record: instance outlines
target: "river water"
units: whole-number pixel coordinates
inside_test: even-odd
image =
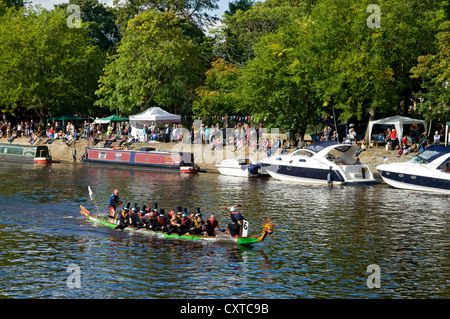
[[[39,166],[0,162],[0,298],[237,298],[241,299],[266,298],[286,299],[303,298],[450,298],[450,253],[449,196],[394,189],[385,185],[329,187],[295,184],[268,179],[247,179],[210,174],[184,175],[170,171],[135,170],[66,164]],[[155,203],[167,210],[181,205],[192,210],[199,206],[206,218],[214,212],[223,228],[228,221],[228,214],[223,207],[239,203],[243,205],[241,212],[250,223],[250,234],[261,233],[261,218],[269,217],[275,225],[275,232],[263,242],[248,248],[225,244],[211,244],[176,240],[158,239],[142,234],[116,230],[89,222],[79,212],[80,204],[96,214],[96,209],[88,194],[88,184],[92,188],[96,202],[104,213],[113,188],[119,188],[121,200],[144,205]]]

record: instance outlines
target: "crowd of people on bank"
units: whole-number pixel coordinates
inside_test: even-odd
[[[130,209],[131,203],[127,203],[123,209],[119,211],[117,208],[123,203],[119,198],[119,193],[118,189],[114,189],[113,193],[110,197],[109,202],[109,207],[108,220],[113,223],[118,224],[117,228],[122,229],[129,226],[136,228],[136,229],[143,228],[154,231],[160,231],[165,232],[169,235],[174,234],[183,235],[188,234],[192,235],[211,236],[215,236],[226,231],[220,227],[215,215],[211,213],[207,220],[203,220],[202,213],[198,207],[195,212],[188,213],[187,208],[182,209],[182,206],[177,206],[176,208],[166,212],[164,208],[159,208],[156,202],[152,207],[145,205],[138,207],[136,202]],[[237,209],[240,205],[234,207],[230,207],[230,221],[226,228],[232,237],[236,237],[240,235],[241,228],[244,218]]]
[[[258,126],[247,123],[239,122],[232,127],[225,125],[222,129],[218,122],[214,124],[197,126],[193,123],[189,130],[181,124],[173,123],[158,124],[154,122],[143,125],[141,132],[132,134],[132,129],[129,122],[114,122],[107,124],[102,124],[86,121],[76,126],[73,122],[68,122],[63,128],[58,121],[48,122],[46,129],[34,119],[27,119],[13,123],[5,119],[0,122],[0,138],[6,138],[10,144],[17,138],[26,137],[30,145],[35,145],[39,138],[45,144],[50,144],[59,139],[69,146],[75,141],[81,138],[91,142],[93,146],[101,143],[101,147],[128,147],[135,143],[141,142],[148,143],[156,142],[189,143],[204,144],[212,150],[222,150],[224,146],[233,146],[235,152],[245,147],[255,152],[259,151],[270,154],[275,151],[282,148],[282,154],[293,148],[305,147],[306,142],[299,138],[280,140],[279,136],[273,134],[271,139],[266,136],[262,137],[260,133],[263,127],[261,122]],[[386,143],[387,149],[399,150],[397,156],[410,153],[428,145],[428,137],[426,132],[420,133],[417,124],[412,124],[408,135],[398,136],[397,130],[389,128],[383,133],[372,136],[373,140]],[[338,141],[337,131],[325,124],[323,131],[318,134],[311,134],[312,142],[321,141]],[[445,126],[441,125],[440,130],[433,135],[433,145],[442,145],[445,138]],[[356,143],[357,136],[354,125],[350,123],[348,132],[343,138],[345,142]],[[365,144],[363,138],[361,143]]]

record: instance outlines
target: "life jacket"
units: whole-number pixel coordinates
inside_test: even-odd
[[[181,220],[181,224],[182,226],[186,226],[190,224],[190,220],[187,218],[182,218]]]
[[[197,228],[201,227],[204,223],[202,219],[199,223],[196,218],[195,220],[194,218],[194,224],[196,228]]]
[[[207,219],[210,221],[211,229],[212,230],[214,230],[217,226],[218,228],[218,224],[217,220],[212,220],[211,218]]]
[[[160,225],[164,225],[165,221],[165,219],[163,216],[162,220],[158,215],[157,220]]]

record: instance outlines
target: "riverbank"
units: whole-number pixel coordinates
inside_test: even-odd
[[[196,164],[201,168],[201,171],[211,173],[219,173],[214,165],[224,159],[234,158],[236,156],[248,155],[257,160],[265,158],[266,154],[262,152],[253,152],[253,148],[244,148],[234,153],[234,146],[224,146],[222,151],[211,150],[211,144],[205,144],[201,145],[197,144],[163,143],[135,143],[128,149],[136,150],[143,147],[151,147],[159,151],[176,151],[193,152]],[[84,152],[86,147],[92,146],[92,142],[81,139],[74,142],[69,146],[63,141],[59,139],[50,144],[46,144],[49,148],[54,162],[69,163],[74,163],[72,152],[75,147],[77,160],[75,163],[80,164],[79,160]],[[406,156],[396,157],[398,150],[387,150],[383,147],[374,147],[360,153],[359,155],[360,161],[368,165],[374,174],[378,173],[375,166],[383,163],[383,161],[396,162],[402,162],[414,155],[412,153]],[[17,138],[11,144],[28,145],[27,138]],[[44,145],[44,139],[34,145]],[[102,147],[105,142],[101,142],[96,147]],[[5,139],[1,142],[7,144],[7,139]],[[116,141],[112,146],[119,145]]]

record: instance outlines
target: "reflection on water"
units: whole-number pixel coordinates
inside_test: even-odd
[[[0,162],[0,177],[3,182],[0,197],[0,297],[72,298],[449,298],[449,248],[448,196],[393,189],[384,185],[337,187],[303,185],[267,179],[247,179],[210,174],[183,175],[170,171],[133,170],[64,164],[42,167]],[[242,213],[250,221],[250,234],[260,234],[262,219],[269,216],[275,225],[275,232],[264,242],[249,248],[228,245],[157,239],[150,236],[112,229],[90,223],[79,214],[80,203],[95,212],[95,207],[86,194],[90,184],[97,202],[106,211],[108,198],[114,188],[119,188],[121,200],[147,205],[157,202],[160,207],[171,209],[180,204],[192,211],[199,206],[207,219],[209,213],[215,213],[222,228],[228,221],[228,214],[224,207],[239,203],[243,205]],[[67,284],[67,268],[71,263],[80,266],[82,289],[68,289]],[[381,288],[369,289],[366,284],[368,265],[379,265],[381,273]]]

